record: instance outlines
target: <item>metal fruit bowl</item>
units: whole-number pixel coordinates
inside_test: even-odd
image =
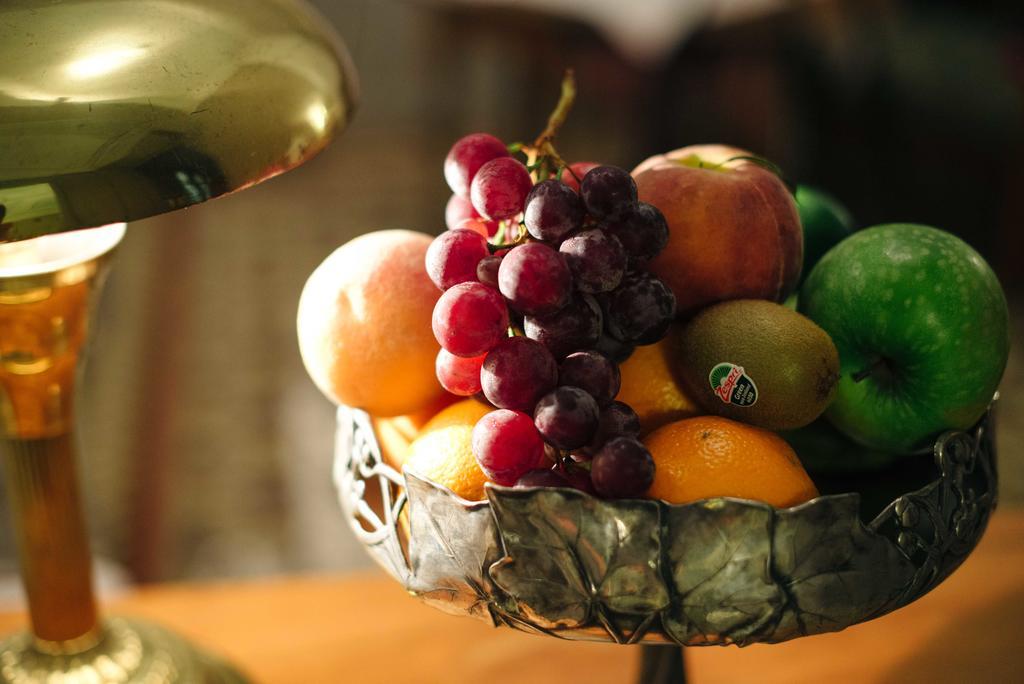
[[[997,498],[991,409],[970,432],[950,431],[936,441],[924,486],[898,496],[868,523],[861,520],[861,496],[857,493],[829,494],[787,510],[740,499],[718,498],[679,506],[651,500],[602,500],[572,489],[518,489],[487,485],[487,502],[467,502],[448,490],[407,472],[402,475],[384,462],[367,414],[343,406],[339,411],[334,475],[341,503],[355,533],[375,560],[411,593],[441,610],[527,631],[571,639],[625,643],[665,643],[683,646],[770,643],[836,630],[886,614],[921,597],[956,569],[979,541]]]

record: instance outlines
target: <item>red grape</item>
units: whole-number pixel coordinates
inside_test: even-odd
[[[577,179],[581,180],[589,171],[600,166],[597,162],[575,162],[570,164],[568,168],[564,170],[560,180],[576,192],[579,192],[579,182]]]
[[[487,399],[496,406],[503,408],[532,411],[538,399],[557,385],[557,365],[551,354],[542,344],[524,337],[511,337],[501,341],[487,354],[481,372],[482,389]]]
[[[525,473],[540,466],[544,458],[544,443],[530,416],[522,412],[505,409],[498,409],[483,416],[474,427],[472,434],[472,450],[481,468],[490,479],[499,484],[508,486],[513,485]]]
[[[558,247],[574,277],[576,286],[581,292],[596,293],[611,291],[619,285],[626,271],[627,257],[625,249],[616,237],[598,229],[583,230],[567,239]]]
[[[599,166],[589,171],[581,180],[580,195],[588,212],[598,219],[612,218],[624,215],[635,207],[637,200],[637,190],[636,185],[629,173],[622,168],[611,166]]]
[[[481,167],[472,181],[470,195],[473,206],[480,215],[493,220],[503,220],[512,218],[523,211],[525,200],[533,184],[529,172],[522,163],[511,157],[499,157],[488,162]]]
[[[468,199],[462,197],[454,193],[448,200],[445,211],[445,220],[447,229],[456,229],[464,219],[479,218],[479,216]]]
[[[559,385],[579,387],[592,396],[600,406],[604,406],[612,402],[620,389],[621,375],[618,366],[602,353],[595,351],[580,351],[568,355],[559,365]]]
[[[560,254],[549,246],[538,242],[516,246],[503,258],[499,271],[499,289],[513,308],[525,314],[542,315],[554,313],[567,304],[571,296],[572,278],[568,267]]]
[[[544,316],[527,316],[524,320],[524,331],[527,337],[539,341],[549,349],[557,360],[574,351],[591,347],[599,340],[602,330],[602,312],[595,300],[588,295],[578,295],[567,305],[555,313]]]
[[[651,344],[660,340],[664,336],[676,314],[676,300],[670,288],[652,274],[642,272],[629,274],[615,291],[602,295],[601,303],[604,312],[606,329],[614,337],[641,345]]]
[[[477,282],[466,282],[455,285],[443,293],[435,305],[432,317],[432,326],[435,337],[442,347],[456,356],[473,357],[486,353],[502,340],[507,334],[509,320],[507,308],[501,294],[492,288]]]
[[[535,425],[545,441],[549,444],[563,450],[571,450],[587,445],[593,438],[598,426],[600,411],[594,398],[580,388],[562,386],[543,396],[538,402],[534,411]]]
[[[653,481],[655,472],[655,466],[652,456],[638,439],[631,437],[618,437],[606,443],[595,455],[592,461],[591,478],[596,491],[602,496],[608,498],[634,498],[642,496],[649,488]]]
[[[608,233],[618,238],[628,255],[631,267],[641,266],[661,252],[667,244],[669,237],[669,230],[666,220],[660,211],[651,204],[640,202],[635,209],[619,219],[607,221],[605,228]]]
[[[561,242],[567,235],[581,226],[584,216],[583,204],[576,193],[566,185],[556,180],[545,180],[534,186],[530,191],[525,202],[524,222],[528,232],[535,238],[555,243]]]
[[[486,237],[470,230],[458,229],[444,232],[433,240],[427,250],[425,260],[426,271],[432,282],[442,290],[446,290],[459,283],[476,280],[477,263],[489,255]]]
[[[436,357],[435,370],[438,380],[444,389],[453,394],[460,396],[471,396],[481,391],[480,372],[485,356],[467,357],[456,356],[442,348]]]
[[[484,133],[475,133],[460,138],[449,151],[444,163],[444,176],[449,186],[455,194],[465,198],[469,197],[471,183],[480,168],[486,163],[496,158],[510,156],[503,142],[492,135]]]

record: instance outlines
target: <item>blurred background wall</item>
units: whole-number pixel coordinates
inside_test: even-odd
[[[1024,163],[1024,31],[1018,2],[701,0],[464,2],[316,0],[321,10],[345,38],[361,74],[363,103],[350,130],[320,157],[298,170],[241,194],[131,225],[101,303],[94,345],[110,352],[92,358],[83,395],[82,470],[95,549],[115,581],[149,581],[350,569],[370,565],[346,528],[330,484],[334,410],[306,378],[295,343],[296,302],[307,274],[335,247],[364,231],[399,227],[439,233],[449,192],[440,171],[451,142],[466,133],[485,129],[508,141],[532,139],[543,126],[565,65],[576,69],[580,97],[558,144],[565,157],[633,166],[650,154],[700,142],[727,142],[773,159],[795,180],[827,189],[849,206],[861,225],[901,220],[933,224],[962,236],[992,262],[1010,295],[1016,345],[1004,383],[999,429],[1003,505],[1024,504],[1024,401],[1015,390],[1024,380]],[[9,528],[0,527],[0,556],[12,574],[16,564]]]

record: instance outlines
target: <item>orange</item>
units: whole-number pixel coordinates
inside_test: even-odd
[[[375,416],[396,416],[420,411],[438,401],[444,392],[435,377],[434,364],[439,348],[431,330],[431,313],[440,293],[427,276],[424,261],[431,236],[407,230],[389,230],[364,234],[339,247],[310,275],[300,298],[297,319],[299,346],[307,371],[321,391],[335,402],[361,408]]]
[[[415,439],[422,428],[442,409],[458,400],[457,396],[446,393],[440,401],[416,413],[393,417],[371,418],[375,434],[385,462],[397,470],[401,470],[408,457],[410,444]]]
[[[407,459],[410,445],[415,436],[416,431],[412,426],[408,416],[399,416],[384,418],[370,418],[382,457],[385,463],[400,471]]]
[[[409,455],[405,465],[406,469],[422,477],[448,488],[463,499],[477,501],[485,499],[484,484],[489,480],[480,468],[472,451],[471,441],[473,428],[479,419],[494,409],[490,406],[474,399],[466,399],[447,407],[431,419],[422,429],[409,448]]]
[[[651,498],[659,498],[671,503],[684,503],[721,496],[758,500],[777,507],[789,507],[816,497],[818,492],[792,449],[781,437],[770,431],[716,416],[701,416],[672,423],[657,430],[643,441],[655,460],[655,478],[646,495]]]
[[[661,341],[652,345],[637,347],[631,356],[620,367],[622,380],[621,387],[616,399],[629,405],[637,412],[641,423],[641,434],[646,434],[668,423],[703,413],[694,402],[685,394],[674,378],[669,368],[668,357],[671,353],[670,334]]]

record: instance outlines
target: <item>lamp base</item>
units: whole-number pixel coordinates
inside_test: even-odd
[[[90,648],[74,653],[48,653],[38,647],[31,633],[20,633],[0,642],[0,682],[16,684],[46,684],[57,681],[67,684],[132,684],[145,682],[149,684],[244,684],[248,681],[228,664],[198,649],[179,635],[153,624],[133,619],[114,617],[105,620],[98,642]],[[56,679],[54,673],[61,673]]]

